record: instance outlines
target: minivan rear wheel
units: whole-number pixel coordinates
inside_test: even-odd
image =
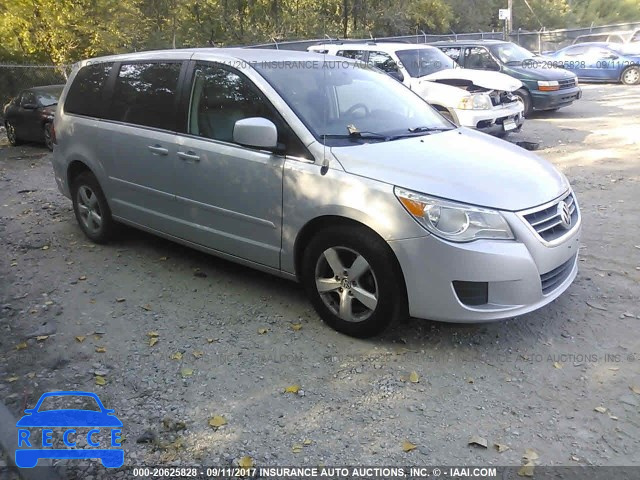
[[[406,292],[400,268],[391,250],[384,240],[362,227],[352,226],[337,226],[322,230],[311,241],[304,252],[302,266],[302,282],[315,309],[323,320],[334,329],[351,336],[364,338],[379,334],[392,323],[407,316]]]
[[[51,151],[53,151],[52,124],[52,123],[48,122],[44,124],[43,129],[43,135],[45,146]]]
[[[112,218],[110,209],[103,192],[96,178],[91,172],[86,171],[79,174],[72,182],[72,198],[75,215],[78,222],[85,235],[91,240],[96,243],[104,243],[108,241],[112,234],[114,229],[114,222]]]

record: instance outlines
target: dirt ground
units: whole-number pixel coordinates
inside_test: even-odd
[[[336,333],[318,320],[299,286],[131,229],[124,229],[117,240],[106,246],[91,245],[77,226],[70,201],[57,192],[48,152],[39,146],[0,147],[0,396],[17,419],[45,392],[55,390],[93,390],[123,422],[125,465],[230,465],[247,455],[258,465],[521,465],[526,448],[536,450],[538,465],[640,465],[640,211],[640,88],[615,85],[585,85],[583,99],[570,107],[530,118],[517,138],[542,142],[538,153],[566,173],[578,195],[584,221],[579,276],[567,292],[548,307],[514,320],[476,326],[448,324],[412,319],[375,339],[357,340]],[[104,476],[104,469],[91,462],[78,477]],[[474,434],[486,439],[489,448],[468,444]],[[223,416],[226,424],[216,429],[208,423],[213,416]],[[409,441],[417,447],[405,453],[403,442]],[[285,393],[286,387],[299,386],[298,393]],[[500,453],[494,443],[510,447]]]

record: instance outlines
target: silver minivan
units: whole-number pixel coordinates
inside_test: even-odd
[[[347,59],[302,52],[244,49],[196,49],[161,51],[112,56],[82,62],[75,67],[64,90],[55,116],[53,167],[60,191],[72,200],[79,227],[93,242],[107,242],[117,221],[216,255],[302,283],[320,317],[336,330],[359,337],[377,334],[392,322],[407,316],[453,322],[485,322],[517,316],[544,306],[564,292],[576,276],[581,219],[576,198],[565,176],[544,160],[516,146],[475,131],[454,126],[409,89],[376,69]]]

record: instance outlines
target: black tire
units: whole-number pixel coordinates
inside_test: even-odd
[[[636,85],[640,84],[640,67],[636,66],[628,66],[622,73],[620,78],[622,83],[626,85]]]
[[[73,206],[76,218],[84,234],[91,240],[96,243],[106,243],[111,237],[115,229],[114,222],[112,218],[111,211],[99,183],[95,177],[91,172],[85,171],[74,178],[71,185],[71,191]],[[96,213],[100,219],[98,223],[93,213]]]
[[[44,124],[43,129],[43,135],[45,146],[51,151],[53,151],[53,146],[52,131],[51,133],[52,127],[52,123],[48,122]]]
[[[406,290],[401,270],[393,253],[385,241],[363,227],[344,225],[324,229],[315,235],[304,251],[302,262],[301,280],[313,306],[322,319],[335,330],[354,337],[365,338],[379,334],[391,324],[408,316]],[[332,267],[327,258],[334,258],[334,253],[340,261]],[[341,316],[343,304],[348,315],[352,320],[347,320]],[[317,285],[324,283],[327,290],[321,294]],[[344,270],[336,276],[336,265]],[[360,270],[365,273],[358,274],[355,270]],[[357,267],[366,264],[361,270]],[[364,299],[367,305],[359,300]],[[375,297],[375,305],[371,299]]]
[[[533,112],[531,97],[528,91],[522,88],[515,91],[513,94],[520,98],[524,105],[524,109],[523,114],[525,118],[529,116]]]
[[[22,143],[19,138],[16,130],[14,125],[9,121],[6,121],[5,124],[7,137],[9,142],[11,146],[17,146],[21,144]]]

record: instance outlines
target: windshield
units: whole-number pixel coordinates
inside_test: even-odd
[[[402,65],[407,70],[411,77],[417,78],[434,73],[441,70],[455,68],[457,65],[454,60],[449,57],[440,50],[436,48],[418,48],[420,49],[401,50],[395,51]]]
[[[38,103],[39,102],[41,106],[45,107],[57,104],[62,91],[61,87],[60,90],[55,90],[43,92],[37,92],[38,99]]]
[[[423,135],[427,129],[452,129],[452,125],[444,119],[420,97],[388,75],[361,62],[328,59],[315,61],[297,62],[263,62],[254,64],[254,68],[267,80],[293,110],[316,138],[324,144],[347,145],[359,141],[388,140],[390,136],[401,135],[420,127]]]
[[[524,48],[512,43],[506,43],[502,44],[496,45],[490,47],[491,52],[504,64],[515,63],[521,63],[526,60],[533,58],[534,54]]]

